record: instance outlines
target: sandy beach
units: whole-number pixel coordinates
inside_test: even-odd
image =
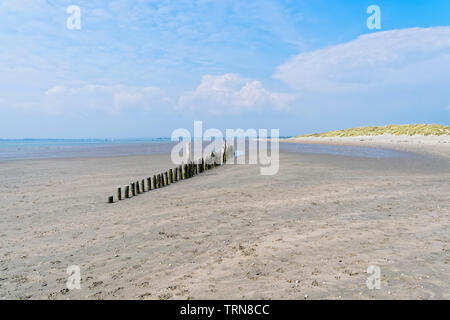
[[[13,161],[2,161],[0,167],[0,299],[406,299],[450,299],[450,164],[448,143],[387,143],[355,140],[350,143],[359,145],[382,146],[413,152],[397,158],[381,159],[305,153],[280,152],[280,172],[274,176],[261,176],[257,165],[227,165],[207,172],[197,177],[114,204],[107,204],[106,199],[116,188],[170,168],[169,155],[153,155],[118,157]],[[66,268],[77,264],[81,269],[81,290],[68,290]],[[367,269],[372,264],[381,269],[381,290],[369,290],[366,285]],[[310,138],[296,142],[319,143]]]
[[[414,152],[424,154],[432,154],[441,157],[450,158],[450,135],[434,136],[410,136],[402,135],[398,136],[390,135],[384,135],[382,136],[366,136],[344,137],[303,137],[284,139],[282,141],[287,142],[311,144],[319,144],[342,145],[384,148]]]

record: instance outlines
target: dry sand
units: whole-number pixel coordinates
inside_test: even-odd
[[[194,178],[111,205],[105,201],[115,188],[168,168],[169,157],[164,155],[0,162],[0,299],[304,299],[305,295],[310,299],[402,299],[450,299],[450,161],[444,157],[416,155],[390,159],[377,159],[296,153],[280,153],[280,173],[275,176],[260,176],[258,166],[242,165],[227,165]],[[82,273],[81,290],[66,290],[66,267],[79,264]],[[366,287],[367,269],[371,264],[381,267],[381,290],[370,290]],[[440,152],[445,155],[450,145],[444,145]]]
[[[407,135],[396,136],[387,134],[382,136],[367,136],[345,137],[307,137],[283,139],[284,142],[306,143],[317,144],[348,145],[381,148],[389,148],[398,150],[409,151],[425,154],[431,154],[450,159],[450,135],[434,136],[405,136]]]

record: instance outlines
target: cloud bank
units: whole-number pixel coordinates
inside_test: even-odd
[[[112,86],[87,84],[85,85],[76,87],[60,86],[56,86],[46,91],[43,106],[49,111],[55,112],[100,111],[108,113],[117,113],[131,109],[138,109],[144,111],[156,110],[163,106],[165,106],[169,103],[169,99],[162,89],[154,87],[138,87],[119,85],[110,85]]]
[[[265,108],[273,108],[279,110],[288,110],[295,97],[291,94],[272,92],[265,89],[261,81],[246,78],[238,74],[233,74],[229,73],[217,76],[209,75],[203,76],[200,84],[194,91],[181,96],[179,99],[179,107],[191,110],[205,110],[209,112],[217,114],[229,112],[234,113],[239,113],[251,110],[261,110]]]
[[[353,41],[310,52],[299,54],[277,68],[274,77],[283,81],[296,90],[334,93],[335,92],[350,92],[369,90],[385,87],[391,87],[418,86],[431,83],[441,86],[443,83],[450,84],[450,27],[435,27],[433,28],[416,28],[379,32],[361,36]]]

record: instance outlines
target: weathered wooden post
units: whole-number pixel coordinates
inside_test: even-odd
[[[147,179],[147,183],[148,191],[151,191],[152,189],[151,181],[151,177],[148,177]]]
[[[136,181],[135,187],[136,185],[136,190],[137,194],[140,194],[141,193],[139,181]]]
[[[169,182],[169,175],[167,170],[164,174],[165,176],[165,184],[168,185],[169,185],[170,180]]]
[[[121,201],[122,200],[122,196],[121,187],[118,187],[117,190],[117,197],[118,201]]]
[[[227,144],[226,139],[224,143],[223,159],[222,160],[224,165],[226,163],[227,159]]]
[[[129,190],[130,192],[130,188],[131,187],[127,186],[125,188],[125,197],[126,199],[130,198],[130,194]]]
[[[173,171],[174,169],[173,173],[174,171],[174,181],[177,182],[178,180],[178,168],[174,168]]]
[[[114,199],[113,196],[110,196],[108,199],[108,203],[114,203]]]
[[[132,195],[133,197],[137,195],[136,194],[135,183],[131,183],[131,187]]]
[[[145,193],[145,181],[143,178],[141,181],[141,189],[142,193]]]
[[[170,184],[174,182],[173,179],[173,170],[171,169],[169,169],[169,182]]]
[[[156,189],[158,188],[157,183],[157,179],[156,175],[153,175],[153,188]]]

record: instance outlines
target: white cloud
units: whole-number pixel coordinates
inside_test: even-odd
[[[45,92],[45,97],[43,107],[49,111],[55,112],[78,111],[84,112],[89,111],[101,111],[109,113],[117,113],[129,109],[151,110],[168,104],[169,100],[161,89],[154,87],[138,87],[119,85],[114,85],[110,86],[87,84],[85,85],[76,87],[60,86],[56,86]]]
[[[300,91],[339,92],[347,93],[352,92],[373,90],[379,88],[407,87],[434,84],[441,85],[450,83],[450,27],[436,27],[432,28],[415,28],[380,32],[361,36],[353,41],[306,53],[299,54],[277,68],[274,77],[282,80],[292,87]]]
[[[192,110],[205,109],[213,113],[223,113],[227,112],[238,113],[248,110],[263,109],[261,108],[272,107],[276,109],[288,109],[291,103],[294,99],[293,95],[283,93],[271,92],[264,88],[260,81],[249,79],[237,74],[228,74],[218,75],[220,76],[207,75],[203,76],[200,84],[194,91],[180,97],[179,100],[179,106],[183,108],[188,108]]]

